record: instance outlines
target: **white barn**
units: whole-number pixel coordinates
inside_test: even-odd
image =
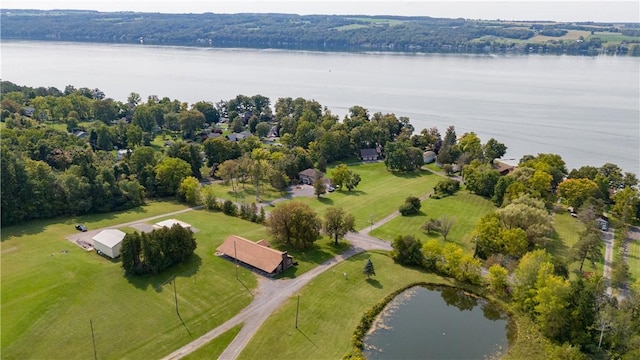
[[[102,231],[93,237],[94,249],[99,253],[101,253],[111,258],[117,258],[120,254],[120,250],[122,242],[126,234],[120,230],[116,229],[107,229]]]
[[[153,227],[157,229],[161,229],[163,227],[171,228],[173,225],[178,224],[182,227],[189,230],[192,230],[191,225],[185,222],[175,219],[168,219],[163,221],[156,223]]]

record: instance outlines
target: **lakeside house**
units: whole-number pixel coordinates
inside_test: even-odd
[[[423,154],[423,163],[427,164],[436,161],[436,153],[433,151],[428,150],[430,151],[425,151]]]
[[[232,260],[237,261],[268,276],[273,276],[281,272],[286,270],[294,264],[293,257],[289,255],[286,251],[281,251],[271,248],[268,242],[264,240],[256,242],[235,235],[231,235],[216,249],[217,255],[226,257]]]
[[[514,171],[516,167],[517,166],[510,165],[505,163],[498,160],[494,160],[493,163],[493,168],[499,172],[501,176],[505,176]]]
[[[379,157],[378,150],[374,148],[368,148],[364,149],[360,149],[360,157],[362,161],[374,161],[378,160]]]

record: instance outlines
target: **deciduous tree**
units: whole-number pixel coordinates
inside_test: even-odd
[[[279,204],[270,214],[267,221],[271,233],[275,240],[297,248],[304,249],[310,247],[318,237],[322,224],[316,213],[307,204],[297,201],[292,201]]]
[[[336,245],[338,245],[338,239],[343,236],[348,232],[354,230],[355,218],[352,214],[346,213],[342,207],[329,207],[324,214],[324,230],[329,236],[333,237]]]

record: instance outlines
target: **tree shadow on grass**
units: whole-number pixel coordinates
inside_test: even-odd
[[[335,202],[332,199],[324,197],[320,197],[318,200],[320,202],[326,205],[331,205]]]
[[[551,241],[548,241],[546,245],[544,246],[548,251],[549,252],[553,254],[560,254],[562,255],[567,254],[570,249],[569,248],[561,239],[559,234],[554,230],[551,237]]]
[[[160,273],[152,275],[140,275],[126,274],[124,275],[128,282],[138,289],[145,290],[150,286],[158,293],[162,292],[166,285],[171,285],[173,280],[178,277],[187,278],[197,274],[202,263],[200,256],[194,253],[186,262],[172,266]]]
[[[365,281],[374,287],[381,289],[383,288],[383,286],[378,280],[371,278],[369,278]]]

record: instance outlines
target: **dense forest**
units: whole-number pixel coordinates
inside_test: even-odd
[[[515,22],[492,20],[447,19],[426,17],[316,15],[264,14],[171,14],[124,12],[105,12],[70,10],[1,10],[0,19],[3,39],[88,42],[215,47],[294,49],[324,51],[370,51],[468,53],[539,53],[585,55],[608,54],[640,56],[640,23],[615,24],[599,23]]]

